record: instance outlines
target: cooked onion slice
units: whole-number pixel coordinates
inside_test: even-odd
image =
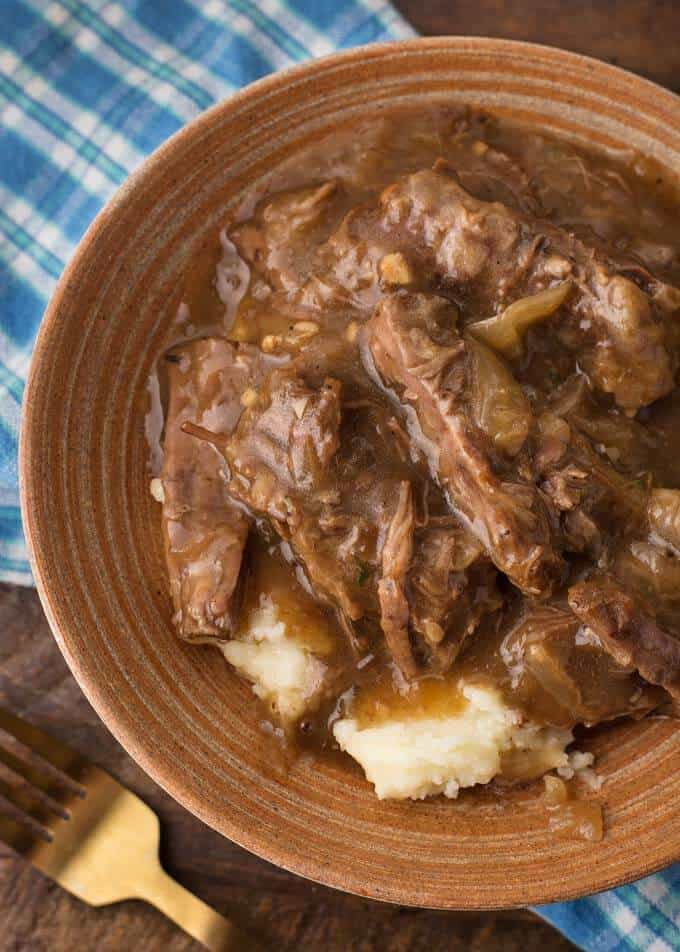
[[[467,340],[467,347],[472,359],[473,374],[472,395],[472,410],[475,423],[487,434],[498,449],[512,457],[520,451],[526,440],[531,426],[532,414],[529,400],[505,363],[480,341]]]
[[[498,315],[470,325],[467,330],[475,337],[511,359],[517,359],[522,356],[524,335],[531,326],[549,317],[565,302],[573,283],[568,280],[546,290],[521,298],[511,304]]]
[[[648,507],[648,516],[651,529],[667,543],[677,550],[680,550],[680,490],[662,489],[655,489],[651,491]]]

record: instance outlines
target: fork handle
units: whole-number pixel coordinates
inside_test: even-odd
[[[182,929],[212,952],[261,952],[261,946],[253,939],[245,934],[229,920],[221,915],[174,880],[159,866],[138,889],[138,897],[155,906]]]

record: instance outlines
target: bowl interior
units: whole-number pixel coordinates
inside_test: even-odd
[[[544,48],[508,42],[449,38],[361,49],[266,79],[205,114],[156,153],[119,192],[88,233],[50,305],[36,349],[25,409],[21,465],[24,515],[38,586],[56,638],[84,691],[117,738],[163,787],[211,826],[272,862],[324,883],[378,899],[441,908],[483,908],[545,902],[593,892],[653,871],[678,857],[680,817],[675,794],[680,781],[676,730],[671,721],[656,719],[607,727],[590,740],[605,782],[606,836],[601,844],[556,839],[539,804],[539,787],[514,791],[503,800],[484,790],[462,794],[458,802],[380,803],[357,771],[303,761],[283,770],[259,726],[250,693],[213,648],[184,647],[171,630],[157,509],[149,496],[145,420],[148,404],[146,381],[180,297],[179,275],[243,190],[306,141],[359,115],[437,100],[490,108],[588,142],[636,149],[657,159],[673,175],[680,171],[680,100],[648,83],[594,61]]]

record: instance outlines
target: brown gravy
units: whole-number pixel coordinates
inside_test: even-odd
[[[290,729],[290,740],[315,753],[334,748],[329,723],[349,709],[360,722],[454,712],[460,700],[451,686],[462,676],[494,685],[532,721],[557,726],[588,725],[622,715],[642,716],[678,690],[678,640],[680,507],[649,522],[652,490],[680,490],[680,398],[676,388],[680,270],[677,192],[665,174],[637,155],[590,152],[488,115],[434,110],[373,120],[320,143],[273,172],[189,265],[183,278],[180,311],[158,371],[166,409],[165,526],[175,612],[184,598],[189,608],[182,636],[196,641],[238,637],[264,592],[278,604],[280,616],[332,672],[323,698]],[[564,283],[565,301],[522,332],[513,352],[488,348],[473,326],[501,314],[513,303]],[[234,432],[233,411],[201,383],[207,361],[235,360],[245,369]],[[187,553],[208,551],[222,567],[248,535],[238,580],[186,574]],[[384,563],[391,530],[397,536],[397,498],[412,521],[406,575]],[[515,557],[503,540],[513,533],[527,493],[530,518],[545,521]],[[421,373],[415,357],[399,364],[414,334],[444,371],[429,370],[416,397],[411,379]],[[487,526],[481,530],[473,518],[486,466],[494,477]],[[213,529],[230,518],[232,499],[241,520],[226,551]],[[185,352],[186,341],[217,337],[234,346],[229,350]],[[517,564],[539,550],[552,556],[530,579]],[[410,617],[398,624],[386,607],[395,590]],[[509,486],[518,502],[500,513],[497,493]],[[479,470],[459,459],[468,445],[483,457]],[[167,419],[194,426],[169,441]],[[196,521],[190,514],[205,504],[220,516]],[[598,602],[592,590],[603,576],[610,587]],[[436,443],[453,440],[448,464]],[[339,387],[322,403],[329,378]],[[488,541],[501,516],[500,542]],[[393,332],[388,356],[378,349]],[[190,443],[203,439],[200,459]]]

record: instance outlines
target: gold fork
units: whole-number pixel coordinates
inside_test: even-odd
[[[262,947],[219,914],[168,876],[158,860],[159,822],[152,810],[105,772],[31,724],[0,708],[0,729],[41,758],[41,763],[26,761],[0,745],[0,762],[25,783],[18,786],[0,779],[0,795],[21,813],[21,821],[14,819],[0,801],[0,839],[75,896],[93,906],[107,905],[126,899],[140,899],[153,904],[191,936],[213,952],[249,952]]]

